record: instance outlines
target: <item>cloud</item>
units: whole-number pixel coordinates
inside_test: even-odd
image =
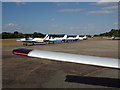
[[[74,4],[79,5],[80,5],[80,2],[77,2]]]
[[[88,14],[102,15],[106,14],[110,14],[115,12],[115,10],[118,10],[118,4],[114,2],[115,3],[111,2],[98,2],[93,4],[96,5],[94,4],[99,5],[107,5],[107,6],[102,8],[99,10],[93,11],[89,11]],[[108,7],[108,5],[109,5],[109,6]]]
[[[56,24],[51,25],[52,28],[55,28],[60,27]]]
[[[88,14],[93,14],[100,15],[109,14],[113,13],[113,11],[105,10],[100,10],[98,11],[89,11]]]
[[[16,3],[19,7],[21,5],[25,5],[27,3],[23,2],[16,2]]]
[[[118,22],[114,22],[113,25],[118,25]]]
[[[5,25],[7,26],[5,27],[13,27],[17,25],[13,23],[9,23]]]
[[[3,0],[3,2],[24,2],[26,0]]]
[[[50,21],[55,21],[55,18],[51,18]]]
[[[102,8],[104,10],[111,10],[118,9],[118,6],[111,6]]]
[[[119,0],[101,0],[97,2],[96,1],[96,5],[108,5],[113,4],[117,2],[119,2]]]
[[[5,0],[2,2],[13,2],[17,4],[18,6],[23,5],[27,4],[26,3],[25,0]]]
[[[68,25],[65,27],[66,33],[71,34],[87,34],[92,33],[90,32],[95,32],[98,26],[95,24],[86,24],[80,25],[70,24],[72,25]],[[89,30],[88,28],[89,26]],[[88,32],[89,32],[90,33],[88,33]]]
[[[53,24],[49,26],[48,29],[50,30],[46,31],[50,34],[53,34],[58,33],[56,34],[60,33],[58,34],[63,33],[63,29],[64,31],[63,27],[57,24]]]
[[[18,1],[31,2],[98,2],[96,1],[103,2],[118,2],[120,0],[2,0],[5,2],[9,2]]]
[[[28,29],[29,31],[29,32],[33,33],[34,30],[36,30],[29,26],[26,26],[18,24],[12,23],[7,23],[9,24],[4,24],[2,28],[2,32],[12,32],[17,31],[21,32],[28,33]]]
[[[57,11],[60,12],[68,12],[69,13],[74,12],[74,13],[82,11],[84,9],[78,8],[80,9],[61,9]]]
[[[81,0],[2,0],[5,2],[11,2],[18,1],[31,2],[74,2],[83,1]]]
[[[113,2],[97,2],[93,5],[109,5]]]
[[[58,7],[61,6],[69,6],[70,2],[55,2],[55,3]],[[74,2],[75,5],[80,5],[80,2]]]
[[[119,2],[119,0],[101,0],[98,2]]]
[[[20,28],[17,24],[12,23],[8,23],[8,24],[3,25],[3,31],[10,31],[14,30],[15,31]]]
[[[107,0],[109,1],[103,0],[97,2],[91,3],[89,4],[91,5],[95,5],[100,6],[103,5],[101,6],[105,5],[103,6],[108,5],[110,5],[108,6],[113,5],[117,5],[118,1],[117,0],[113,1]]]
[[[66,2],[56,2],[55,4],[58,6],[67,6],[69,4]]]
[[[118,11],[118,3],[116,2],[107,2],[111,0],[109,0],[105,1],[107,0],[101,0],[98,2],[90,4],[93,5],[106,5],[106,7],[103,7],[99,10],[93,11],[89,11],[88,14],[92,14],[99,15],[109,14],[114,13],[117,9]]]
[[[73,24],[71,24],[66,27],[70,30],[80,30],[82,28],[78,26]]]

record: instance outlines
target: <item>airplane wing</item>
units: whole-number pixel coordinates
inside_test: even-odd
[[[27,40],[25,41],[21,41],[23,42],[34,43],[39,43],[44,41],[35,41]]]
[[[61,41],[63,40],[59,40],[49,39],[49,41],[58,42],[56,41]]]
[[[119,64],[119,59],[115,59],[102,57],[91,56],[81,55],[74,54],[62,53],[58,52],[46,51],[40,50],[30,49],[18,48],[20,49],[16,49],[12,51],[13,54],[18,55],[23,55],[27,56],[32,57],[42,58],[55,60],[60,61],[71,62],[85,64],[92,65],[101,66],[105,67],[116,68],[120,69]]]

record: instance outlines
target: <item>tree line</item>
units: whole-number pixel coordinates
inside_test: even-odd
[[[46,34],[44,34],[36,32],[29,34],[24,34],[17,31],[12,32],[14,33],[6,32],[2,32],[2,34],[0,34],[0,35],[2,39],[15,38],[19,38],[32,37],[32,38],[39,37],[43,37],[41,38],[45,37]],[[49,36],[54,38],[55,37],[62,37],[66,34],[50,34]],[[75,37],[77,35],[68,35],[71,37]],[[83,36],[85,35],[81,35],[79,36]]]
[[[0,34],[0,36],[2,39],[15,38],[21,38],[30,37],[34,38],[37,37],[41,37],[41,38],[45,37],[46,34],[44,34],[36,32],[28,34],[27,32],[27,34],[21,33],[17,31],[12,32],[14,33],[6,32],[2,32],[2,34]],[[50,36],[54,37],[52,38],[57,37],[62,37],[66,34],[50,34]]]
[[[30,34],[26,34],[20,33],[17,31],[13,32],[15,33],[6,32],[2,32],[2,39],[13,38],[20,38],[31,37],[35,38],[33,37],[44,37],[46,35],[44,34],[35,32]]]
[[[36,37],[45,37],[46,34],[44,34],[36,32],[29,34],[24,34],[17,31],[12,32],[14,33],[6,32],[2,32],[2,34],[0,34],[0,38],[4,39],[13,38],[20,38],[31,37],[35,38]],[[93,35],[96,36],[106,36],[113,37],[111,36],[120,37],[120,29],[111,29],[109,32],[101,33],[98,35]],[[66,34],[50,34],[50,36],[54,37],[52,38],[57,37],[62,37]],[[73,36],[73,37],[77,35],[70,35],[68,36]],[[89,37],[90,37],[90,35],[86,35]],[[85,35],[81,35],[79,36],[83,36]]]
[[[120,37],[120,29],[111,29],[109,32],[101,33],[98,35],[93,35],[96,36],[105,36],[112,37],[112,36],[116,37]]]

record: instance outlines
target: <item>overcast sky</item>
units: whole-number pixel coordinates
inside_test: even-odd
[[[11,32],[18,31],[24,33],[29,33],[38,32],[46,34],[46,33],[51,34],[55,33],[56,34],[97,34],[109,31],[110,30],[113,28],[118,28],[118,3],[102,2],[104,3],[92,2],[48,2],[4,2],[2,4],[2,27],[3,27],[2,31],[5,32]]]

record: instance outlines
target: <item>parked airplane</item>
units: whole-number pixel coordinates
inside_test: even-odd
[[[113,37],[110,39],[115,40],[120,40],[120,37]]]
[[[15,41],[21,41],[32,40],[34,38],[28,37],[24,38],[22,38],[18,40]]]
[[[83,38],[83,40],[86,40],[87,38],[86,34]]]
[[[105,67],[116,68],[120,69],[119,63],[120,65],[119,59],[115,59],[102,57],[90,56],[83,55],[71,54],[66,53],[54,52],[48,51],[38,50],[32,49],[28,49],[18,48],[20,49],[16,49],[12,51],[13,54],[18,55],[22,55],[32,57],[42,58],[54,60],[60,61],[71,62],[84,64],[93,65]]]
[[[69,41],[75,41],[79,40],[79,35],[75,36],[77,37],[69,37],[64,39],[64,41],[68,42]]]
[[[67,38],[67,35],[64,35],[64,37],[59,37],[53,39],[57,40],[62,40],[62,41]]]
[[[52,42],[53,43],[59,41],[65,41],[63,40],[67,38],[67,35],[64,35],[64,37],[56,37],[54,38],[50,37],[49,39],[49,43]]]
[[[50,41],[54,41],[52,42],[59,41],[73,41],[82,40],[86,40],[87,38],[87,36],[81,37],[80,38],[78,34],[76,37],[68,37],[67,39],[67,35],[64,35],[64,37],[59,37],[61,38],[57,37],[59,38],[52,38],[52,37],[48,40]]]
[[[51,41],[54,45],[54,42],[61,41],[63,40],[57,40],[54,38],[48,36],[49,40],[48,38],[49,45]]]
[[[120,40],[120,37],[116,37],[112,36],[113,37],[103,37],[101,38],[112,40]]]
[[[41,38],[23,38],[19,40],[15,40],[17,41],[21,41],[25,43],[22,44],[27,46],[29,44],[27,43],[32,43],[34,46],[34,42],[35,43],[48,42],[49,40],[49,38],[48,33],[43,39]]]
[[[87,36],[86,35],[83,37],[79,37],[78,41],[79,40],[87,40]]]

